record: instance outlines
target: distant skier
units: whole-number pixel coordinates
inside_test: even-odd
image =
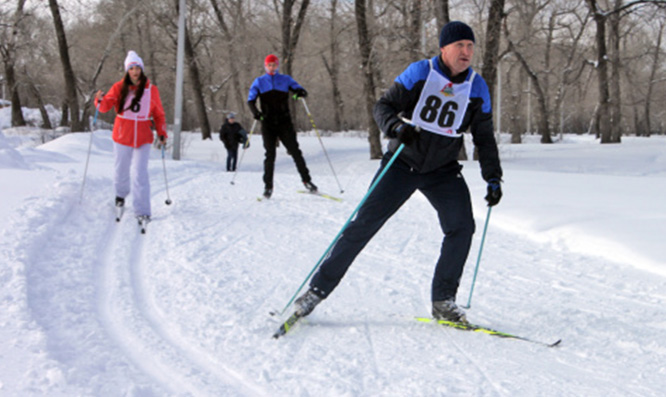
[[[264,171],[263,179],[265,187],[263,196],[270,198],[273,191],[273,182],[276,153],[276,146],[280,140],[294,160],[303,183],[309,191],[316,192],[317,188],[312,182],[309,172],[298,143],[288,104],[289,91],[293,91],[297,97],[306,98],[307,91],[290,76],[278,73],[279,63],[277,56],[271,54],[266,57],[264,63],[266,74],[256,78],[250,87],[248,99],[248,104],[253,114],[255,119],[262,122],[262,137],[265,150]],[[259,98],[261,110],[257,109],[256,102]]]
[[[336,288],[357,255],[382,226],[416,190],[420,190],[437,212],[444,238],[432,281],[432,314],[435,318],[458,322],[466,322],[465,313],[455,303],[459,282],[470,248],[475,227],[469,190],[461,173],[462,166],[456,160],[462,145],[462,133],[469,128],[479,153],[482,177],[488,183],[486,199],[489,207],[498,204],[502,195],[500,182],[502,175],[497,146],[493,133],[491,103],[488,88],[483,78],[475,73],[470,67],[475,41],[472,29],[461,21],[447,23],[440,32],[440,55],[413,63],[397,77],[394,83],[375,105],[374,114],[376,122],[390,139],[389,150],[384,157],[378,175],[400,145],[405,145],[399,156],[361,207],[354,221],[349,224],[310,282],[310,289],[295,301],[296,315],[306,316]],[[401,116],[412,120],[404,122]]]
[[[220,139],[224,144],[227,151],[227,155],[226,168],[228,172],[232,172],[236,170],[238,150],[239,145],[243,144],[244,149],[248,149],[250,144],[249,142],[247,133],[239,123],[235,121],[235,113],[231,112],[228,115],[220,129],[219,134]]]
[[[150,186],[148,164],[153,136],[152,126],[154,125],[161,144],[166,145],[167,134],[165,116],[157,86],[150,83],[144,72],[143,60],[133,51],[129,51],[124,62],[125,72],[123,79],[115,83],[106,95],[101,90],[96,93],[95,104],[103,114],[113,108],[117,114],[114,124],[113,133],[115,165],[114,184],[116,197],[115,201],[116,207],[123,207],[131,190],[133,198],[132,202],[136,217],[148,221],[151,215]]]

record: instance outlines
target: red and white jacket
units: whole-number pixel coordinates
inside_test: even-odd
[[[151,128],[153,124],[159,136],[167,136],[165,115],[157,87],[147,81],[139,106],[134,109],[129,109],[137,88],[131,85],[123,106],[125,110],[116,116],[112,136],[113,140],[120,144],[137,148],[147,143],[152,143],[154,138]],[[96,101],[95,105],[99,107],[100,112],[104,113],[114,108],[117,112],[123,80],[115,83],[101,101]]]

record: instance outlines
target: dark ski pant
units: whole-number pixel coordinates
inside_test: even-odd
[[[276,147],[278,139],[281,141],[288,152],[292,157],[303,182],[311,182],[310,174],[296,138],[296,133],[292,124],[289,122],[276,125],[267,125],[265,122],[262,131],[263,144],[265,149],[264,172],[263,180],[266,188],[273,188],[273,182],[276,153]]]
[[[461,276],[470,248],[475,226],[468,187],[459,170],[440,170],[425,174],[419,174],[410,170],[406,164],[397,160],[387,172],[359,210],[356,217],[343,232],[339,239],[312,279],[310,284],[321,296],[326,297],[335,289],[356,257],[369,241],[382,226],[417,189],[422,192],[437,212],[442,231],[445,235],[433,277],[431,296],[433,301],[455,298]],[[375,178],[379,175],[391,155],[387,153]]]
[[[238,152],[238,147],[237,147],[233,149],[227,149],[227,156],[226,167],[227,171],[236,171]]]

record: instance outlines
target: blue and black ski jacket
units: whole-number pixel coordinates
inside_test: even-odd
[[[400,143],[392,129],[400,122],[399,115],[410,120],[430,71],[430,61],[426,59],[412,64],[396,78],[393,84],[375,105],[373,113],[375,120],[382,131],[390,138],[389,150],[394,153]],[[502,175],[497,146],[493,131],[492,111],[489,91],[485,81],[478,73],[473,80],[468,106],[458,133],[470,130],[474,144],[478,149],[483,180],[501,179]],[[457,160],[463,141],[459,138],[440,135],[423,130],[416,142],[406,146],[400,154],[399,159],[406,163],[412,169],[420,173],[425,173],[444,168],[454,170],[461,167]],[[455,84],[464,82],[472,72],[472,68],[454,77],[438,55],[431,59],[435,71],[443,75]]]
[[[250,88],[248,98],[248,104],[255,117],[260,113],[263,115],[263,119],[265,123],[274,124],[282,124],[287,122],[291,122],[291,117],[288,104],[289,92],[304,89],[291,76],[277,73],[273,75],[265,74],[255,79]],[[261,110],[257,109],[256,100],[260,99],[260,106]]]

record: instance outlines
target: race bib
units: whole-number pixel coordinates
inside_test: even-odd
[[[430,71],[417,104],[412,114],[412,123],[428,131],[441,135],[457,138],[463,136],[457,132],[463,120],[469,101],[472,83],[476,74],[473,70],[469,80],[459,84],[455,84],[434,70],[430,59]]]
[[[138,103],[132,106],[132,101],[135,96],[135,90],[130,91],[127,96],[123,109],[125,109],[122,115],[120,115],[122,118],[141,121],[142,120],[148,120],[150,115],[149,116],[151,97],[151,93],[150,86],[147,86],[145,89],[141,99]]]

